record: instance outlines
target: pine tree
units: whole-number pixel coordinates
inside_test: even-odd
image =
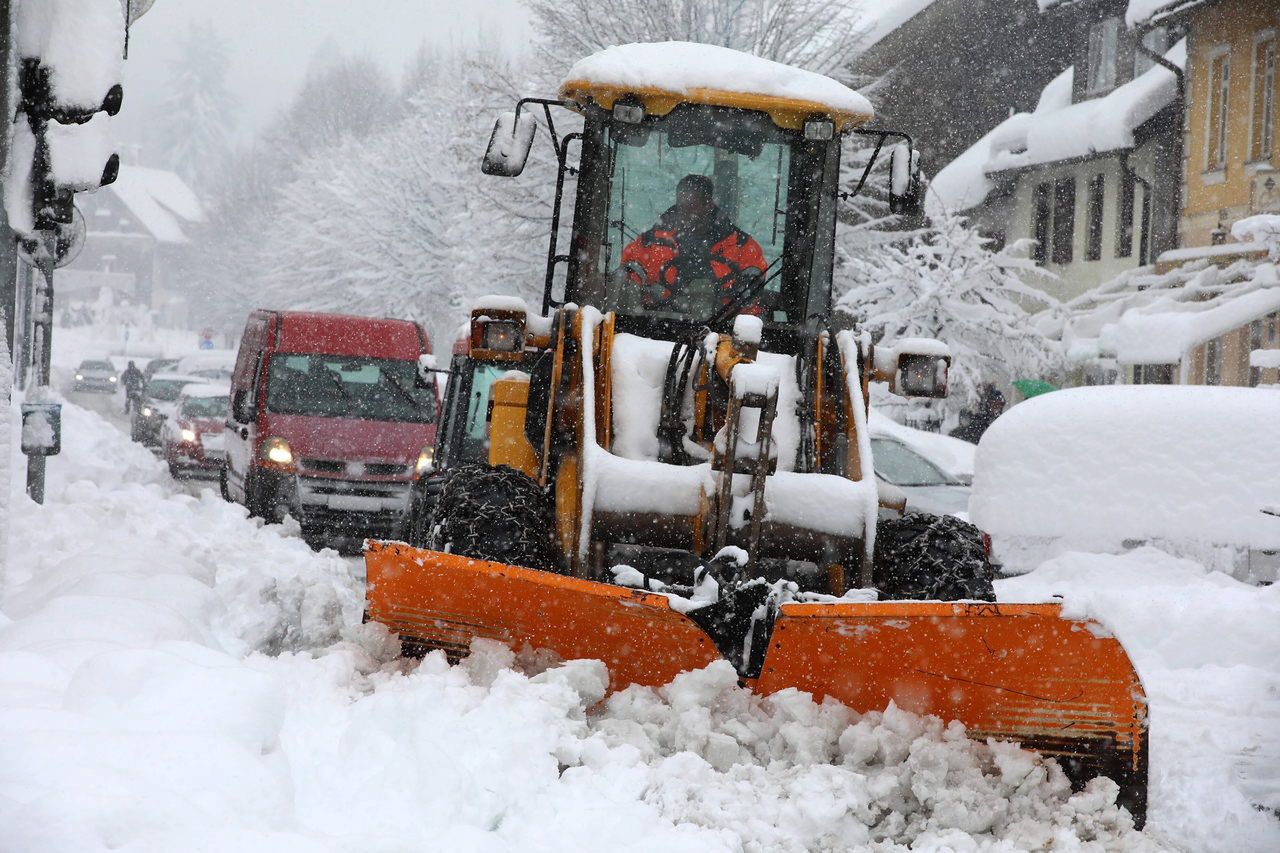
[[[218,36],[210,21],[193,21],[178,43],[178,59],[170,62],[171,77],[168,95],[159,104],[153,122],[155,128],[159,161],[180,175],[191,186],[198,189],[207,188],[226,162],[230,148],[230,138],[235,119],[234,105],[226,84],[229,61],[227,46]]]

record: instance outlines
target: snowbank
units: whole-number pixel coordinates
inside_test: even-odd
[[[1215,547],[1280,549],[1280,523],[1259,511],[1280,493],[1280,445],[1267,437],[1280,418],[1280,395],[1254,389],[1185,386],[1113,386],[1070,389],[1037,397],[1011,409],[988,429],[979,447],[970,508],[972,521],[993,537],[997,555],[1009,560],[1019,543],[1037,542],[1087,550],[1112,550],[1131,542],[1158,541],[1200,555]]]
[[[857,114],[865,120],[874,114],[870,102],[859,93],[828,77],[717,45],[670,41],[613,46],[581,59],[568,72],[561,90],[586,85],[607,85],[669,92],[686,95],[698,90],[715,90],[750,93],[811,102],[839,112]]]

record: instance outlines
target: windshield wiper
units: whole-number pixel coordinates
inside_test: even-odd
[[[725,305],[709,318],[703,325],[713,329],[738,312],[739,309],[749,301],[757,298],[764,288],[780,274],[783,268],[780,264],[772,274],[761,274],[757,281],[743,289]],[[781,259],[781,255],[773,262],[778,263]],[[740,272],[731,274],[736,277],[742,273]],[[767,266],[765,272],[769,272]]]
[[[415,410],[421,409],[421,404],[402,384],[389,373],[380,370],[380,377],[386,380],[390,386],[394,388],[410,405]]]
[[[339,373],[329,368],[325,368],[325,373],[329,379],[333,382],[335,386],[340,393],[348,402],[353,401],[350,393],[346,390],[344,381]]]

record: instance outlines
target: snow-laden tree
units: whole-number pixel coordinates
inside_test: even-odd
[[[426,323],[437,341],[446,344],[474,298],[490,292],[516,292],[533,299],[540,294],[540,276],[513,277],[504,256],[519,226],[494,215],[471,188],[479,180],[478,153],[487,132],[468,111],[457,109],[456,91],[442,85],[422,85],[407,108],[405,117],[380,133],[318,152],[297,165],[293,180],[280,191],[274,213],[275,249],[263,258],[264,298],[274,305],[415,318]],[[441,79],[454,77],[457,68],[444,64],[439,71]]]
[[[165,166],[178,173],[190,185],[198,190],[207,189],[225,164],[230,150],[230,134],[235,125],[235,106],[226,84],[229,59],[227,44],[218,36],[210,20],[192,22],[178,41],[178,58],[170,62],[166,96],[159,102],[152,120],[155,137],[155,155]]]
[[[953,411],[977,400],[979,387],[987,381],[1005,385],[1015,379],[1045,377],[1058,367],[1058,349],[1033,325],[1030,310],[1055,306],[1058,301],[1030,283],[1047,275],[1027,257],[1030,241],[1021,240],[997,250],[959,215],[947,214],[934,220],[910,241],[882,245],[877,251],[844,258],[855,285],[841,295],[836,307],[885,344],[912,337],[938,338],[951,346],[953,361],[947,407]]]

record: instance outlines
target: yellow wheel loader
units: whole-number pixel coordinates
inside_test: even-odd
[[[971,737],[1008,739],[1057,759],[1077,784],[1103,774],[1120,784],[1122,801],[1141,824],[1146,803],[1147,721],[1143,687],[1123,647],[1096,622],[1063,617],[1057,604],[996,604],[985,559],[967,542],[923,535],[894,542],[898,558],[917,550],[909,593],[874,558],[879,505],[867,425],[869,383],[881,380],[901,396],[944,396],[951,355],[939,341],[914,340],[887,349],[833,322],[831,289],[842,136],[863,133],[889,161],[891,208],[908,214],[919,207],[920,184],[909,138],[865,127],[872,110],[858,94],[829,79],[717,47],[670,44],[614,47],[577,64],[554,100],[526,99],[497,123],[481,168],[489,175],[518,176],[540,127],[550,135],[560,165],[541,312],[510,296],[482,299],[456,347],[434,462],[411,544],[369,542],[367,616],[398,634],[409,654],[440,648],[456,660],[480,637],[560,657],[601,659],[610,667],[610,689],[664,684],[679,673],[727,658],[750,688],[766,693],[793,687],[867,713],[888,704],[965,723]],[[568,247],[558,240],[564,179],[577,174]],[[582,129],[558,136],[552,108],[574,112]]]

